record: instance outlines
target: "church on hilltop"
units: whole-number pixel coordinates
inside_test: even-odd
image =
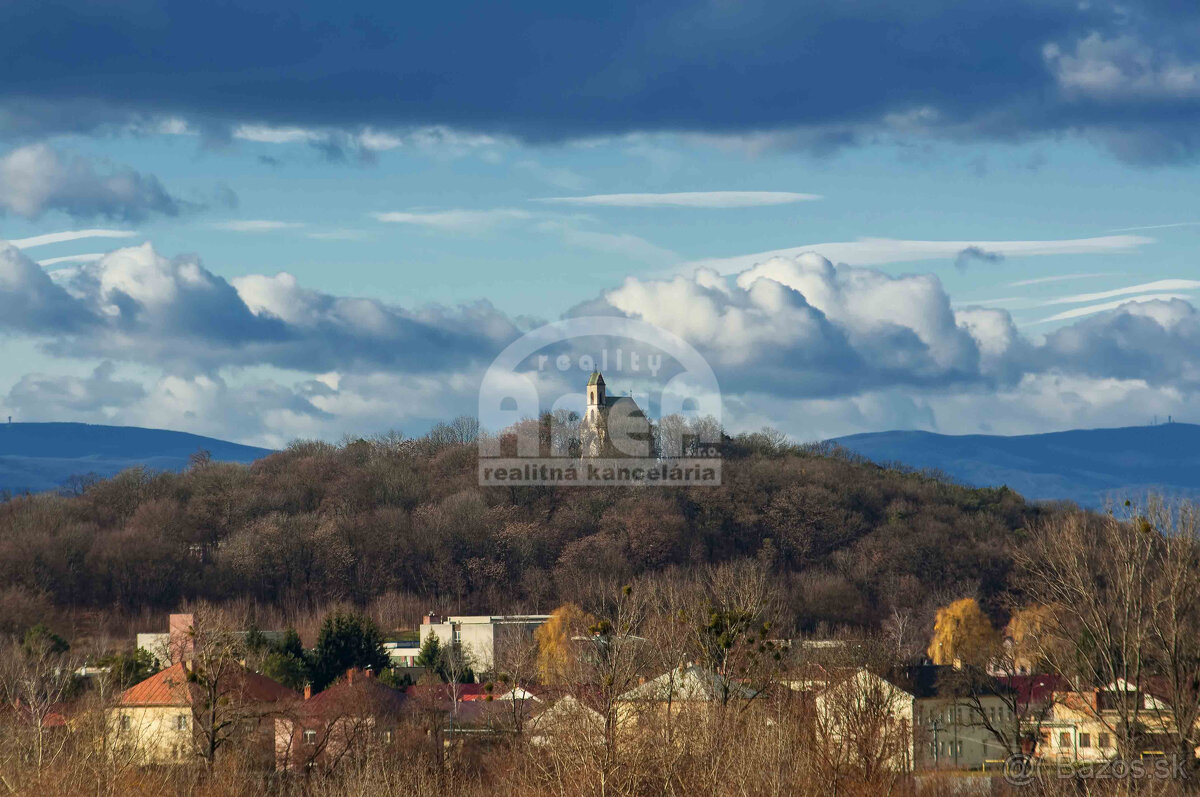
[[[586,458],[605,457],[647,457],[653,455],[653,443],[650,422],[632,396],[608,396],[604,378],[600,372],[596,371],[590,375],[586,390],[587,407],[580,425],[581,456]]]

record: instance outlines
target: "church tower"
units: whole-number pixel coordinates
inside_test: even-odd
[[[594,371],[590,376],[587,387],[587,404],[589,414],[593,408],[601,408],[605,406],[606,397],[605,393],[606,389],[604,378],[600,372]]]

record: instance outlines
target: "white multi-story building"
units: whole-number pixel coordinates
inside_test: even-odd
[[[515,645],[527,643],[535,630],[549,619],[550,615],[460,616],[442,616],[431,613],[424,618],[420,630],[420,641],[422,646],[431,635],[436,635],[442,645],[458,644],[470,656],[473,669],[478,673],[491,672],[495,670],[498,659],[503,660],[505,645]]]

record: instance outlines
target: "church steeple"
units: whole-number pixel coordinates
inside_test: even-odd
[[[587,403],[588,407],[601,407],[605,406],[606,396],[606,390],[604,378],[599,371],[593,371],[589,379],[587,389]]]

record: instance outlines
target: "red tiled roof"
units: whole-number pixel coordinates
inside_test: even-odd
[[[374,677],[358,677],[353,680],[340,682],[314,695],[304,703],[301,710],[305,715],[330,719],[342,716],[395,715],[400,713],[406,701],[405,693],[384,684]]]
[[[189,684],[184,663],[177,663],[126,690],[121,696],[120,703],[127,706],[189,706],[198,698],[197,687],[193,684]],[[256,702],[271,703],[300,698],[297,693],[266,677],[235,664],[234,669],[226,687],[222,689],[223,694],[236,697],[243,702]]]
[[[1046,704],[1050,702],[1055,692],[1062,692],[1070,690],[1070,683],[1064,678],[1055,674],[1034,674],[1030,675],[1014,675],[997,679],[1017,692],[1018,703],[1022,706]]]
[[[450,702],[452,693],[450,684],[438,683],[440,684],[419,684],[410,686],[405,689],[405,693],[408,697],[429,701]],[[493,686],[493,692],[487,692],[485,683],[457,684],[457,701],[464,702],[486,699],[489,694],[500,694]]]

